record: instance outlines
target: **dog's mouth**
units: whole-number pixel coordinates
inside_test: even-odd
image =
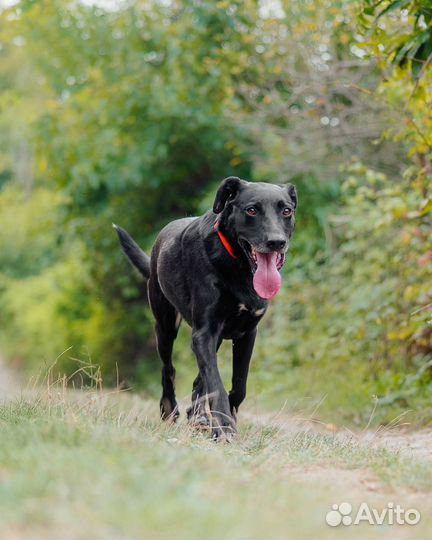
[[[266,252],[260,251],[245,240],[240,240],[239,242],[250,264],[253,275],[253,281],[254,289],[260,297],[267,299],[271,299],[279,292],[281,285],[281,277],[279,273],[285,262],[285,253],[281,252]]]
[[[258,256],[265,256],[267,257],[276,255],[275,264],[276,264],[276,268],[279,272],[286,262],[286,257],[285,253],[281,252],[261,252],[256,248],[251,245],[248,241],[244,240],[239,240],[239,243],[246,255],[251,267],[253,273],[254,275],[258,267]]]

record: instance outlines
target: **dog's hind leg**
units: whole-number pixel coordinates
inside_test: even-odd
[[[173,344],[177,334],[172,328],[167,328],[163,323],[157,322],[156,326],[157,346],[159,355],[163,364],[162,371],[162,396],[160,402],[160,413],[163,420],[169,419],[176,420],[179,415],[175,394],[175,378],[176,372],[172,360],[172,356]]]
[[[156,320],[155,327],[158,353],[163,364],[162,371],[162,396],[160,402],[160,413],[163,420],[171,419],[175,421],[179,415],[178,407],[175,395],[175,376],[176,372],[172,360],[172,355],[174,340],[176,339],[181,319],[173,306],[165,297],[158,284],[154,285],[151,279],[148,287],[150,304]]]

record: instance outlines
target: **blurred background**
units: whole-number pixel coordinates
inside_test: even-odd
[[[299,194],[297,229],[284,274],[284,288],[261,325],[250,381],[250,398],[272,408],[287,402],[291,411],[318,410],[324,418],[364,425],[374,409],[376,421],[388,421],[409,410],[412,420],[425,423],[432,419],[432,333],[431,318],[432,284],[431,156],[432,138],[432,11],[428,0],[343,0],[265,1],[147,0],[125,1],[7,0],[0,4],[0,353],[10,368],[23,373],[41,373],[54,364],[60,373],[72,373],[81,366],[99,366],[106,386],[120,382],[158,396],[159,368],[144,284],[122,256],[111,223],[123,225],[148,252],[159,229],[172,219],[201,213],[211,206],[217,184],[229,174],[252,180],[296,183]],[[188,393],[196,368],[190,349],[188,329],[183,329],[176,347],[180,395]],[[221,354],[224,374],[230,370],[228,346]]]

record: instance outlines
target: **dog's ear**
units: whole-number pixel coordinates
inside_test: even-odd
[[[296,187],[292,184],[291,183],[287,183],[284,187],[286,188],[291,199],[294,205],[294,208],[296,208],[298,203],[298,199]]]
[[[244,181],[237,177],[232,176],[223,180],[216,194],[213,207],[213,212],[217,214],[221,213],[224,209],[225,205],[229,198],[234,198],[240,189]]]

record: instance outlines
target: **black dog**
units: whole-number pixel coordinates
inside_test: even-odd
[[[148,280],[148,295],[150,305],[156,320],[156,332],[158,351],[163,364],[162,379],[161,418],[175,418],[179,415],[175,394],[175,371],[172,361],[172,348],[183,317],[192,328],[192,347],[197,359],[199,372],[193,384],[192,405],[187,411],[189,420],[195,425],[211,427],[214,437],[228,437],[235,432],[236,413],[246,394],[246,382],[258,324],[267,309],[269,299],[276,295],[281,285],[280,270],[285,261],[285,255],[295,226],[296,190],[292,184],[280,185],[264,183],[250,183],[235,177],[229,177],[222,182],[217,192],[213,208],[201,217],[180,219],[170,223],[159,233],[150,257],[143,252],[126,231],[114,225],[124,251],[132,263]],[[225,390],[217,367],[217,351],[223,339],[230,339],[233,343],[233,365],[232,388],[228,396]],[[206,411],[206,399],[208,399],[210,414]]]

